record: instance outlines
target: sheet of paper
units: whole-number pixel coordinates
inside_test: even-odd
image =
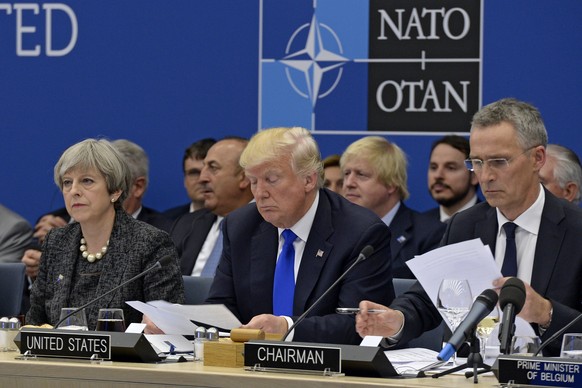
[[[482,243],[479,238],[441,247],[414,258],[406,262],[410,269],[421,284],[435,305],[440,283],[445,278],[468,280],[473,297],[477,297],[484,290],[492,287],[492,281],[503,276],[496,264],[490,249]]]
[[[131,323],[127,328],[125,332],[128,333],[142,333],[144,330],[146,326],[146,324],[138,323]]]
[[[126,301],[127,304],[139,311],[148,316],[151,321],[161,329],[165,334],[194,335],[197,326],[181,314],[170,311],[159,309],[155,306],[138,301]]]
[[[421,348],[411,348],[407,349],[387,350],[384,353],[397,372],[402,375],[410,374],[411,375],[416,375],[422,370],[430,366],[435,366],[441,363],[437,359],[438,353],[432,350]]]
[[[364,346],[375,347],[379,346],[379,345],[383,338],[382,336],[365,336],[362,340],[360,344],[360,346]]]
[[[162,301],[147,302],[160,309],[185,316],[189,320],[196,322],[205,326],[214,327],[225,330],[231,330],[240,327],[242,324],[227,307],[221,304],[211,305],[186,305],[172,304]]]
[[[190,320],[205,326],[214,327],[228,331],[241,326],[242,324],[226,306],[222,304],[183,305],[170,303],[162,300],[149,301],[148,304],[175,314],[180,314]]]

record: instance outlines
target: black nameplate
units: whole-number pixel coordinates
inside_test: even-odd
[[[290,370],[332,372],[333,373],[341,373],[341,347],[322,346],[315,344],[299,344],[280,342],[246,342],[244,348],[244,363],[245,367],[253,367],[257,366],[261,368],[272,369],[283,369]]]
[[[524,384],[541,386],[564,387],[582,387],[582,360],[578,360],[562,358],[533,357],[529,356],[509,356],[499,356],[493,369],[498,380],[502,384],[511,382],[515,384]]]
[[[95,334],[95,332],[73,331],[63,332],[65,331],[32,331],[22,330],[20,334],[20,350],[23,355],[28,351],[32,355],[39,356],[77,358],[89,359],[94,356],[101,359],[111,359],[111,336],[104,334]]]

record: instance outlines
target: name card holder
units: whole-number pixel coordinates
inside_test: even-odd
[[[568,387],[582,387],[582,360],[562,358],[539,357],[512,355],[500,355],[493,365],[492,369],[500,384],[513,384],[535,386]]]
[[[332,345],[328,345],[274,341],[250,341],[245,343],[244,348],[244,362],[245,370],[260,372],[273,372],[307,374],[330,376],[344,376],[341,372],[341,348]]]
[[[111,359],[111,338],[110,334],[86,331],[52,330],[29,330],[25,329],[20,331],[19,336],[16,341],[22,354],[18,359],[26,360],[37,359],[37,357],[52,357],[69,358],[83,360],[88,360],[94,363],[102,363],[103,361]]]
[[[378,377],[387,377],[398,376],[398,374],[386,356],[381,348],[339,344],[331,344],[254,340],[245,343],[244,352],[244,365],[246,370],[253,371],[289,372],[314,374],[330,376],[346,375],[353,376]]]
[[[102,362],[106,360],[136,362],[158,362],[162,360],[147,339],[142,333],[133,333],[90,331],[75,331],[59,329],[51,329],[27,328],[20,330],[14,341],[20,350],[22,359],[32,359],[36,357],[56,357],[87,360],[94,362]]]

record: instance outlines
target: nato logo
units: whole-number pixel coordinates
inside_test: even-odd
[[[259,129],[276,126],[302,126],[318,134],[361,134],[397,132],[468,132],[470,119],[481,104],[481,2],[477,0],[451,0],[442,4],[427,0],[393,0],[389,2],[378,0],[308,0],[289,2],[262,0],[261,5],[261,20],[259,78]]]

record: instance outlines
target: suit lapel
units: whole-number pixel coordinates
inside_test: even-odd
[[[333,245],[327,241],[334,231],[331,218],[331,207],[327,195],[320,189],[319,202],[313,224],[311,228],[301,261],[295,289],[294,304],[294,314],[299,315],[308,308],[307,302],[315,287],[325,264],[328,259],[333,247]]]
[[[272,292],[265,296],[264,290],[273,290],[274,274],[277,256],[278,244],[278,229],[266,221],[262,221],[258,233],[253,236],[251,240],[250,253],[250,260],[249,279],[248,283],[253,285],[250,291],[251,299],[250,303],[254,304],[253,311],[260,313],[272,313],[273,303]]]
[[[496,211],[494,207],[489,207],[486,211],[484,219],[476,221],[475,228],[475,236],[481,236],[482,243],[489,246],[494,256],[495,250],[497,235],[497,230],[498,228]]]
[[[217,217],[213,212],[206,212],[199,217],[195,218],[191,224],[190,232],[186,235],[182,242],[182,252],[183,252],[180,264],[181,268],[182,274],[187,275],[191,275],[196,261],[208,234]],[[187,252],[187,256],[183,254]]]
[[[401,251],[406,242],[412,238],[410,230],[412,227],[412,212],[402,203],[389,227],[392,233],[391,242],[391,252],[393,260],[399,257]]]
[[[557,248],[562,246],[562,242],[565,236],[566,228],[560,223],[565,217],[564,209],[556,198],[546,190],[545,197],[545,202],[536,245],[531,283],[532,287],[542,295],[546,294],[549,282],[552,276],[557,259],[560,252]]]
[[[59,321],[61,307],[78,307],[76,306],[70,306],[69,297],[77,259],[79,252],[79,247],[81,236],[80,225],[77,223],[72,226],[71,233],[64,236],[62,242],[54,247],[55,257],[57,261],[55,267],[59,269],[55,275],[57,279],[56,282],[61,284],[55,290],[55,296],[50,303],[53,305],[51,310],[54,316],[48,317],[53,321]]]
[[[127,243],[131,242],[132,238],[127,238],[130,233],[127,226],[130,216],[121,211],[117,210],[115,221],[110,238],[111,244],[107,253],[108,258],[104,261],[100,278],[95,293],[95,297],[105,294],[112,288],[121,284],[128,265],[131,261],[129,257],[132,255],[131,248]],[[108,306],[115,297],[119,295],[120,289],[117,293],[113,293],[105,298],[97,304],[89,307],[90,311],[87,312],[87,316],[97,316],[97,312],[98,306]]]

